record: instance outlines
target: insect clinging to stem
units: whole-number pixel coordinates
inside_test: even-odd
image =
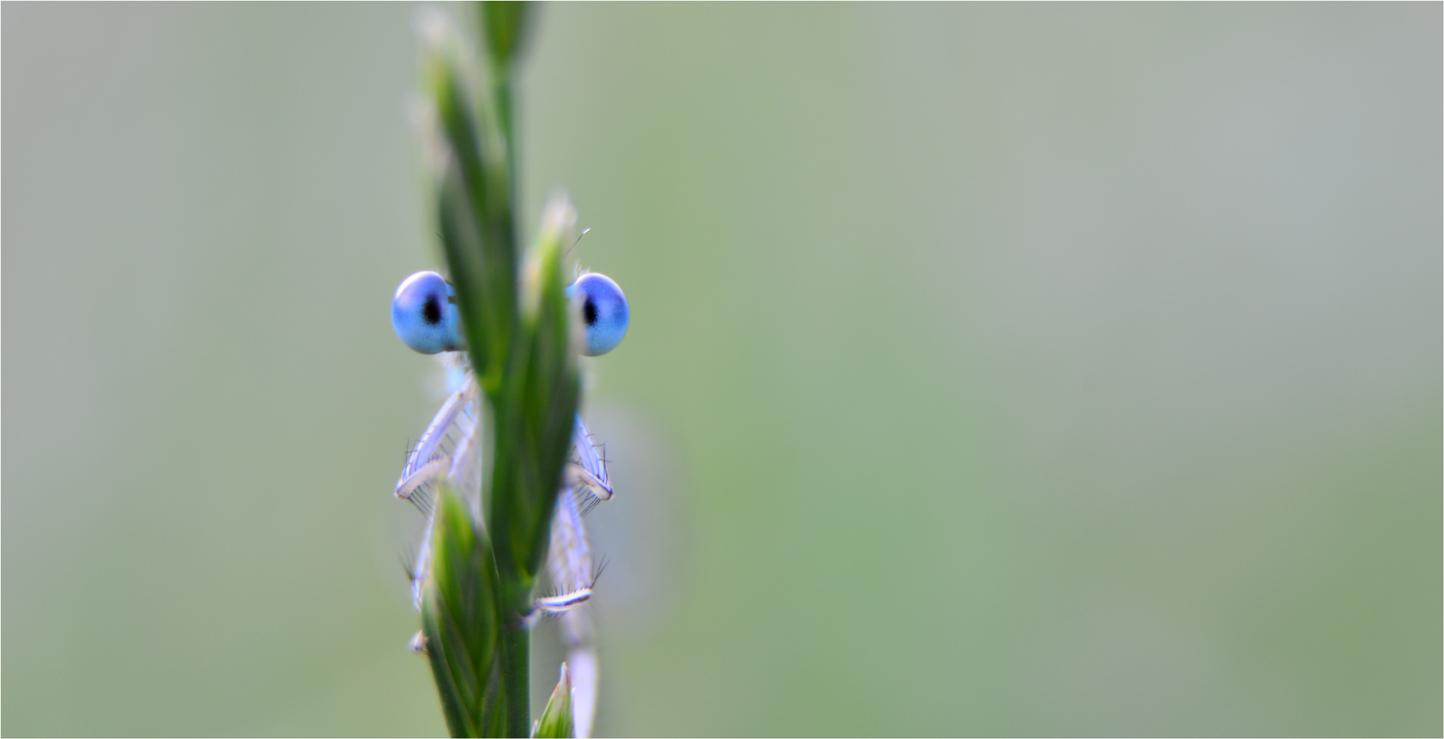
[[[394,495],[415,505],[429,520],[434,512],[434,485],[445,479],[479,512],[481,504],[481,407],[477,381],[470,367],[454,287],[438,272],[422,271],[407,277],[397,288],[391,306],[392,326],[400,340],[418,353],[439,355],[449,371],[449,393],[407,457]],[[559,616],[573,693],[575,736],[589,736],[595,710],[597,666],[589,618],[580,607],[590,599],[596,576],[583,516],[598,504],[614,497],[605,458],[579,414],[575,419],[570,453],[553,517],[546,567],[555,592],[534,599],[528,623],[548,614]],[[623,340],[631,317],[627,300],[617,283],[600,273],[584,272],[565,290],[586,330],[580,352],[590,357],[608,353]],[[419,610],[430,569],[430,525],[409,571],[414,603]],[[426,651],[425,635],[419,631],[409,645],[416,651]]]

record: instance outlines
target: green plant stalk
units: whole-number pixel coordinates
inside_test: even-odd
[[[512,737],[529,737],[531,732],[529,693],[529,646],[530,632],[519,618],[503,624],[501,638],[501,675],[506,702],[506,735]]]
[[[487,518],[497,565],[503,581],[504,602],[512,611],[503,623],[501,677],[507,700],[509,731],[530,731],[528,657],[529,636],[521,616],[531,608],[532,592],[545,559],[553,515],[571,442],[574,419],[580,401],[571,306],[565,295],[561,258],[574,223],[574,213],[564,199],[548,203],[537,240],[527,255],[520,279],[517,342],[512,348],[506,380],[493,408],[497,431],[491,495],[487,499]]]
[[[575,309],[566,297],[561,258],[571,238],[576,216],[563,196],[548,203],[536,241],[521,260],[517,250],[512,96],[513,60],[521,42],[526,8],[519,3],[483,3],[481,38],[490,63],[480,76],[453,35],[441,26],[430,35],[425,76],[434,107],[438,173],[437,203],[441,240],[455,290],[472,366],[491,412],[493,445],[481,527],[463,503],[445,501],[433,529],[434,555],[452,558],[436,567],[423,607],[423,626],[442,703],[452,735],[530,735],[528,616],[539,571],[543,565],[580,397],[576,360]]]
[[[492,94],[503,143],[507,174],[507,202],[514,214],[517,184],[511,85],[512,60],[519,40],[526,7],[523,3],[482,2],[477,5],[483,22],[481,38],[490,56]],[[505,698],[506,734],[513,737],[530,736],[529,665],[529,631],[523,619],[523,610],[528,607],[532,583],[507,583],[502,588],[516,599],[508,599],[509,611],[501,626],[499,669],[502,692]],[[507,225],[507,236],[514,254],[516,238],[514,216]],[[509,567],[502,572],[515,571]]]
[[[512,737],[529,737],[531,732],[529,689],[529,650],[530,632],[525,623],[523,613],[529,605],[532,583],[511,583],[511,589],[519,595],[502,626],[501,636],[500,677],[506,703],[506,735]],[[502,133],[508,172],[508,202],[514,204],[516,191],[515,150],[512,133],[512,119],[509,63],[506,69],[499,69],[493,64],[493,92]],[[515,227],[511,227],[511,241],[515,245]],[[483,3],[484,8],[497,3]]]

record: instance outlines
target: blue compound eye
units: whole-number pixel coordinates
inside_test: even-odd
[[[459,318],[452,287],[440,274],[424,270],[405,279],[396,290],[391,307],[392,324],[397,335],[407,346],[420,353],[431,354],[462,349],[465,345],[460,335]]]
[[[629,320],[629,309],[625,295],[614,281],[604,275],[596,273],[588,273],[583,275],[567,289],[568,296],[581,303],[581,314],[586,326],[586,347],[583,353],[588,356],[595,356],[607,353],[618,345],[626,334]]]

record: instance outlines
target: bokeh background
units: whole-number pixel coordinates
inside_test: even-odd
[[[604,673],[598,732],[642,735],[1441,734],[1441,411],[1443,158],[1440,4],[1349,5],[546,5],[538,17],[520,86],[526,223],[552,186],[568,187],[590,232],[574,253],[582,265],[616,277],[632,301],[632,331],[617,352],[592,362],[586,414],[608,448],[620,497],[589,517],[609,562],[596,602]],[[435,735],[445,731],[426,665],[404,648],[417,623],[398,561],[419,516],[389,496],[405,449],[433,412],[434,362],[406,351],[389,328],[388,299],[403,276],[439,264],[409,108],[418,87],[415,5],[17,5],[3,5],[3,717],[5,734]],[[534,698],[549,692],[558,654],[542,629]]]

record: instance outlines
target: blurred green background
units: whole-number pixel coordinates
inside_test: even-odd
[[[598,733],[655,735],[1214,734],[1441,734],[1442,221],[1440,4],[1345,5],[549,5],[541,9],[521,80],[520,123],[527,228],[551,186],[568,186],[590,233],[573,254],[626,289],[634,322],[620,350],[592,362],[587,417],[607,446],[620,496],[589,517],[609,563],[597,599],[603,673]],[[409,105],[417,91],[416,5],[18,5],[3,5],[3,624],[5,734],[443,734],[428,667],[404,648],[417,623],[396,558],[420,518],[390,495],[403,455],[433,412],[434,363],[403,348],[388,325],[389,297],[403,276],[438,264]],[[538,701],[556,676],[546,628],[536,658]]]

